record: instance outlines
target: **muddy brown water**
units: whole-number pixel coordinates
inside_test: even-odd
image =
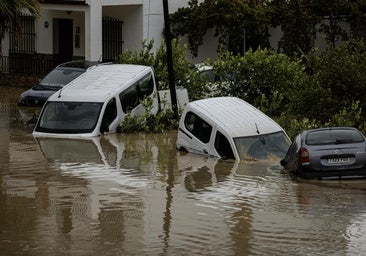
[[[117,134],[85,140],[57,139],[37,139],[32,136],[33,125],[25,122],[23,118],[29,118],[36,109],[22,109],[17,106],[17,98],[24,89],[0,86],[0,255],[362,255],[366,253],[366,180],[347,180],[325,181],[298,179],[284,172],[279,164],[279,159],[237,163],[177,152],[175,148],[176,131],[163,134]]]

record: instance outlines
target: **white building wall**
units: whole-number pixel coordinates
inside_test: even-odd
[[[103,7],[103,16],[107,16],[119,19],[119,20],[123,21],[122,37],[124,41],[123,48],[125,50],[129,49],[130,50],[134,50],[141,47],[141,42],[143,38],[143,5],[129,5],[127,6],[109,6]]]
[[[65,5],[53,5],[48,4],[42,5],[41,14],[41,18],[36,21],[35,28],[37,36],[36,40],[35,51],[39,53],[46,54],[53,54],[57,53],[53,40],[53,33],[55,32],[54,23],[53,24],[54,19],[73,19],[73,25],[74,33],[75,35],[76,26],[83,30],[85,27],[85,13],[88,9],[87,6],[69,6],[65,7]],[[75,41],[73,44],[74,46],[73,51],[75,56],[85,56],[85,33],[82,31],[80,31],[80,47],[75,49]],[[46,25],[47,22],[48,28]]]

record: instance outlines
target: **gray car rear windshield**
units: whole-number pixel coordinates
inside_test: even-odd
[[[305,142],[307,145],[328,145],[333,144],[352,143],[356,143],[363,142],[364,138],[358,131],[350,129],[328,129],[326,130],[312,131],[308,133],[306,137]]]

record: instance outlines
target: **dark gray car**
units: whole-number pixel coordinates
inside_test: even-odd
[[[281,160],[281,164],[285,169],[298,175],[304,178],[331,178],[354,177],[366,177],[366,170],[365,166],[366,160],[366,142],[365,137],[358,129],[350,127],[332,127],[330,128],[322,128],[306,130],[298,134],[289,148],[285,158]]]
[[[21,94],[18,101],[18,106],[37,106],[41,107],[51,95],[70,82],[79,76],[92,66],[99,64],[101,62],[93,61],[79,60],[81,61],[73,61],[65,63],[59,65],[55,68],[42,79],[37,85],[26,91]]]

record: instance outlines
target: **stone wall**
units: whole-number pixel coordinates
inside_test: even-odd
[[[30,75],[18,74],[0,73],[0,86],[4,86],[4,85],[8,86],[12,86],[30,88],[38,83],[38,82],[43,76]]]

